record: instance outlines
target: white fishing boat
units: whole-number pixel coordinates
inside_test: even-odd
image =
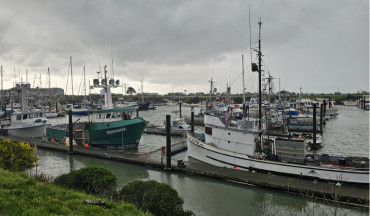
[[[29,83],[16,83],[20,85],[15,85],[14,91],[21,91],[21,112],[12,113],[10,120],[7,124],[0,125],[2,129],[7,130],[8,134],[12,136],[25,137],[31,138],[32,137],[43,137],[46,132],[46,127],[51,124],[46,117],[46,111],[38,110],[33,111],[29,111],[26,97],[27,91],[29,87]]]
[[[193,158],[206,163],[221,167],[251,171],[271,172],[286,175],[294,175],[298,177],[305,177],[343,183],[346,182],[364,184],[369,184],[369,159],[364,157],[348,156],[339,156],[324,154],[308,154],[304,140],[291,139],[289,136],[280,135],[272,136],[262,125],[261,102],[259,102],[259,117],[258,121],[252,121],[245,118],[238,121],[234,120],[235,124],[230,124],[232,116],[230,115],[229,111],[223,112],[215,110],[208,110],[204,113],[205,133],[204,135],[193,133],[189,131],[186,133],[187,137],[188,155]],[[259,79],[261,79],[261,67],[252,64],[252,71],[258,71],[259,75]],[[262,54],[259,47],[258,51],[260,61]],[[259,86],[259,95],[261,98],[261,86]]]

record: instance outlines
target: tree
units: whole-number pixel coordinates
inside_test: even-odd
[[[132,98],[132,94],[137,92],[135,90],[133,87],[128,87],[127,92],[127,94],[130,94]]]
[[[29,169],[35,166],[35,162],[39,159],[38,158],[34,153],[34,148],[32,147],[27,143],[22,142],[18,143],[14,142],[10,140],[0,140],[0,168],[14,172],[23,172],[27,169]]]
[[[182,206],[184,202],[182,198],[178,194],[178,192],[169,185],[165,183],[160,183],[154,180],[146,181],[136,180],[131,182],[126,185],[118,192],[118,196],[126,202],[134,204],[138,208],[145,212],[148,211],[155,215],[193,215],[193,212],[188,210],[183,210]]]

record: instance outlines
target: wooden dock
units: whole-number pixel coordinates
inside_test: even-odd
[[[299,178],[265,173],[263,172],[252,172],[219,167],[207,164],[197,161],[184,161],[185,167],[178,167],[178,160],[171,160],[171,171],[175,171],[193,174],[198,174],[204,176],[225,180],[232,182],[241,184],[265,187],[270,189],[284,191],[301,195],[314,195],[317,197],[338,202],[361,205],[369,208],[369,185],[359,187],[356,185],[346,185],[338,186],[333,183],[322,181],[317,182],[310,179]],[[164,164],[161,164],[161,149],[151,152],[143,154],[137,153],[131,153],[114,150],[77,146],[73,146],[73,154],[77,154],[108,159],[113,160],[138,164],[142,164],[148,166],[160,168],[165,168],[166,159],[162,160]],[[39,148],[48,149],[68,153],[69,146],[38,140],[24,138],[20,138],[4,136],[0,136],[0,139],[10,139],[19,142],[26,142],[33,146],[35,145]],[[171,145],[172,154],[178,153],[187,149],[186,145],[186,141]]]

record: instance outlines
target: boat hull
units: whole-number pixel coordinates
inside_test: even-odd
[[[275,161],[255,159],[245,154],[225,150],[203,142],[193,137],[187,132],[187,143],[189,156],[203,162],[213,165],[222,167],[233,168],[237,167],[242,170],[259,170],[267,172],[274,172],[284,174],[293,175],[301,177],[308,177],[321,179],[335,181],[342,181],[354,183],[360,183],[369,184],[369,171],[344,170],[342,169],[332,169],[316,166],[311,166],[300,164],[293,164]]]
[[[47,125],[45,124],[41,125],[38,125],[30,127],[18,127],[8,128],[8,133],[10,136],[25,137],[31,138],[32,137],[43,137],[46,132],[46,129]]]
[[[148,122],[141,118],[136,119],[94,123],[90,122],[82,123],[80,127],[75,127],[75,133],[74,137],[76,142],[82,144],[88,144],[92,147],[106,148],[113,149],[133,149],[138,147],[142,134]],[[47,133],[48,140],[53,140],[60,142],[64,141],[64,138],[68,136],[68,125],[60,125],[56,127],[51,127],[47,128]]]

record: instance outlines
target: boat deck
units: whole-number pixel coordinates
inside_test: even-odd
[[[214,166],[191,159],[183,163],[187,167],[179,166],[179,161],[175,160],[171,160],[171,170],[192,174],[197,174],[212,178],[224,180],[231,182],[247,185],[266,187],[275,190],[279,190],[302,195],[314,195],[326,199],[335,199],[347,203],[355,203],[369,207],[369,185],[357,185],[345,184],[341,186],[336,186],[333,182],[321,181],[317,182],[310,179],[296,178],[288,176],[284,176],[261,172],[251,172]],[[102,158],[124,162],[140,164],[152,167],[165,168],[166,159],[163,160],[165,164],[161,164],[161,149],[147,153],[132,153],[106,149],[94,148],[88,148],[81,146],[74,146],[73,153],[83,155]],[[0,139],[9,139],[20,142],[27,142],[40,148],[59,151],[67,153],[70,147],[59,144],[46,141],[16,137],[0,136]],[[171,146],[172,154],[186,150],[186,142],[181,142]]]

